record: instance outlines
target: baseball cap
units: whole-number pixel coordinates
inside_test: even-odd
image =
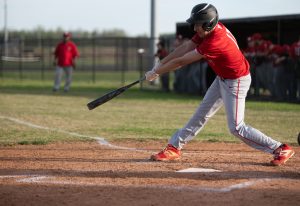
[[[69,32],[64,32],[63,37],[71,37],[71,33]]]
[[[259,33],[255,33],[252,35],[252,39],[255,40],[262,40],[263,39],[261,34]]]

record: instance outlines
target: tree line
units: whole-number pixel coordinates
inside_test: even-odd
[[[37,39],[57,38],[61,38],[63,32],[67,32],[64,28],[59,27],[55,29],[46,29],[41,26],[37,27],[33,29],[29,30],[20,29],[22,30],[10,29],[8,32],[9,39],[22,38],[30,39],[34,39],[39,38]],[[124,30],[115,28],[116,29],[111,29],[99,31],[99,30],[88,31],[80,29],[73,30],[71,31],[67,31],[68,32],[71,32],[73,37],[76,38],[82,38],[103,37],[128,37],[127,33]],[[0,42],[4,40],[4,30],[0,31],[0,38],[1,38]],[[144,34],[139,36],[140,37],[145,37],[148,35]]]

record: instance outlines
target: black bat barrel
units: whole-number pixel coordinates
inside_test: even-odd
[[[145,80],[145,77],[142,78],[130,84],[125,86],[112,91],[92,101],[87,104],[88,109],[91,110],[101,105],[117,96],[125,91],[129,88],[142,81]]]

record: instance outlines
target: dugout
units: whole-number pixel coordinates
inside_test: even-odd
[[[247,48],[247,37],[251,36],[252,34],[257,32],[262,34],[263,38],[271,41],[276,44],[290,44],[298,40],[300,33],[300,14],[291,14],[289,15],[279,15],[275,16],[255,17],[242,18],[230,19],[220,19],[220,23],[221,22],[230,30],[237,40],[239,45],[241,49]],[[208,88],[211,82],[212,76],[213,75],[209,69],[205,73],[203,70],[203,65],[199,63],[198,69],[195,69],[195,65],[193,65],[194,71],[190,70],[187,72],[178,72],[175,79],[174,86],[174,90],[178,92],[185,92],[190,93],[199,94],[203,93],[203,89]],[[194,34],[193,30],[191,29],[189,24],[184,22],[180,22],[176,24],[176,35],[180,35],[184,38],[190,39]],[[192,77],[195,71],[194,75],[200,75],[198,74],[206,75],[206,77],[195,78],[191,79],[191,75]],[[206,78],[206,82],[194,82],[196,81],[200,81]],[[207,85],[201,88],[197,87],[197,85]],[[190,90],[186,90],[187,87]]]
[[[261,33],[265,39],[270,40],[274,43],[279,44],[290,44],[296,41],[300,35],[300,14],[292,14],[290,15],[283,15],[260,17],[237,18],[235,19],[220,19],[220,23],[221,22],[230,30],[237,40],[241,48],[246,48],[246,43],[247,37],[254,33]],[[186,38],[191,38],[194,33],[190,27],[188,23],[176,23],[176,34],[180,34]]]

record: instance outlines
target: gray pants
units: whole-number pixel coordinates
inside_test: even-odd
[[[63,73],[65,73],[65,80],[64,91],[69,91],[71,85],[72,79],[73,67],[61,67],[57,66],[56,69],[55,73],[54,88],[52,89],[57,90],[59,90]]]
[[[180,149],[189,141],[195,137],[200,132],[211,117],[224,105],[226,111],[228,127],[231,133],[253,148],[266,152],[271,153],[281,145],[281,143],[272,139],[273,138],[267,136],[258,130],[249,126],[244,123],[245,99],[251,83],[251,78],[250,74],[238,79],[226,79],[224,80],[219,77],[216,78],[208,90],[202,102],[192,117],[186,125],[175,133],[170,140],[169,143]]]

